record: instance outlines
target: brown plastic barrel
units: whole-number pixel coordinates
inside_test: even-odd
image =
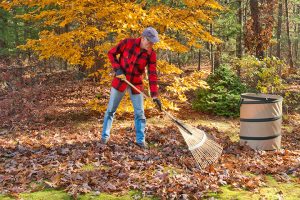
[[[256,150],[273,150],[281,148],[281,136],[282,114],[282,102],[283,98],[278,95],[248,93],[241,94],[240,119],[240,144],[246,144]]]

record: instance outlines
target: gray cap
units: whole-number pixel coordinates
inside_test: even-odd
[[[151,27],[146,27],[148,28],[145,28],[142,34],[142,36],[146,37],[148,39],[153,43],[155,43],[159,41],[158,34],[158,33],[155,29]]]

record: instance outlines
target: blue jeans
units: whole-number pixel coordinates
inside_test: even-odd
[[[145,142],[145,136],[144,131],[145,133],[146,120],[144,112],[144,99],[142,94],[132,94],[132,92],[130,88],[128,86],[127,90],[129,91],[131,100],[134,108],[134,118],[136,133],[136,141],[137,143],[141,143]],[[111,90],[109,103],[104,117],[103,127],[102,134],[102,140],[108,140],[110,136],[110,132],[112,125],[114,115],[126,91],[126,89],[124,92],[120,92],[114,88],[112,86]]]

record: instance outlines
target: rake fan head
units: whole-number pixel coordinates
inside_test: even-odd
[[[217,143],[209,137],[207,136],[205,132],[190,125],[186,124],[182,124],[182,122],[180,122],[183,126],[184,127],[178,126],[178,127],[180,131],[194,158],[201,169],[203,169],[212,164],[221,156],[222,150],[224,148]]]

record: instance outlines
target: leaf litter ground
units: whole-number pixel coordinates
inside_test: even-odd
[[[299,146],[300,134],[299,115],[290,115],[284,122],[284,126],[293,127],[289,129],[283,129],[282,150],[278,151],[254,151],[245,146],[240,146],[238,141],[233,141],[227,133],[215,127],[198,124],[196,119],[212,118],[225,121],[238,128],[238,121],[204,115],[191,110],[188,104],[182,105],[185,110],[174,114],[179,118],[192,121],[194,125],[215,137],[224,148],[223,154],[216,164],[201,171],[196,164],[177,128],[161,115],[152,111],[146,113],[149,120],[146,132],[150,149],[143,151],[134,144],[135,137],[132,114],[117,115],[113,126],[112,135],[108,145],[102,145],[99,141],[103,117],[102,113],[95,113],[87,109],[84,105],[103,89],[97,84],[87,80],[82,82],[76,81],[71,73],[65,73],[50,78],[42,84],[24,88],[7,94],[0,100],[1,115],[0,144],[0,193],[5,194],[17,195],[22,192],[28,192],[40,190],[46,187],[60,188],[65,190],[76,198],[79,193],[100,192],[123,194],[133,189],[142,191],[144,195],[153,195],[165,199],[199,199],[205,196],[208,191],[219,191],[221,185],[230,185],[235,188],[241,188],[256,192],[259,187],[265,185],[265,175],[272,174],[278,181],[287,182],[291,181],[291,177],[300,184],[300,155]]]

